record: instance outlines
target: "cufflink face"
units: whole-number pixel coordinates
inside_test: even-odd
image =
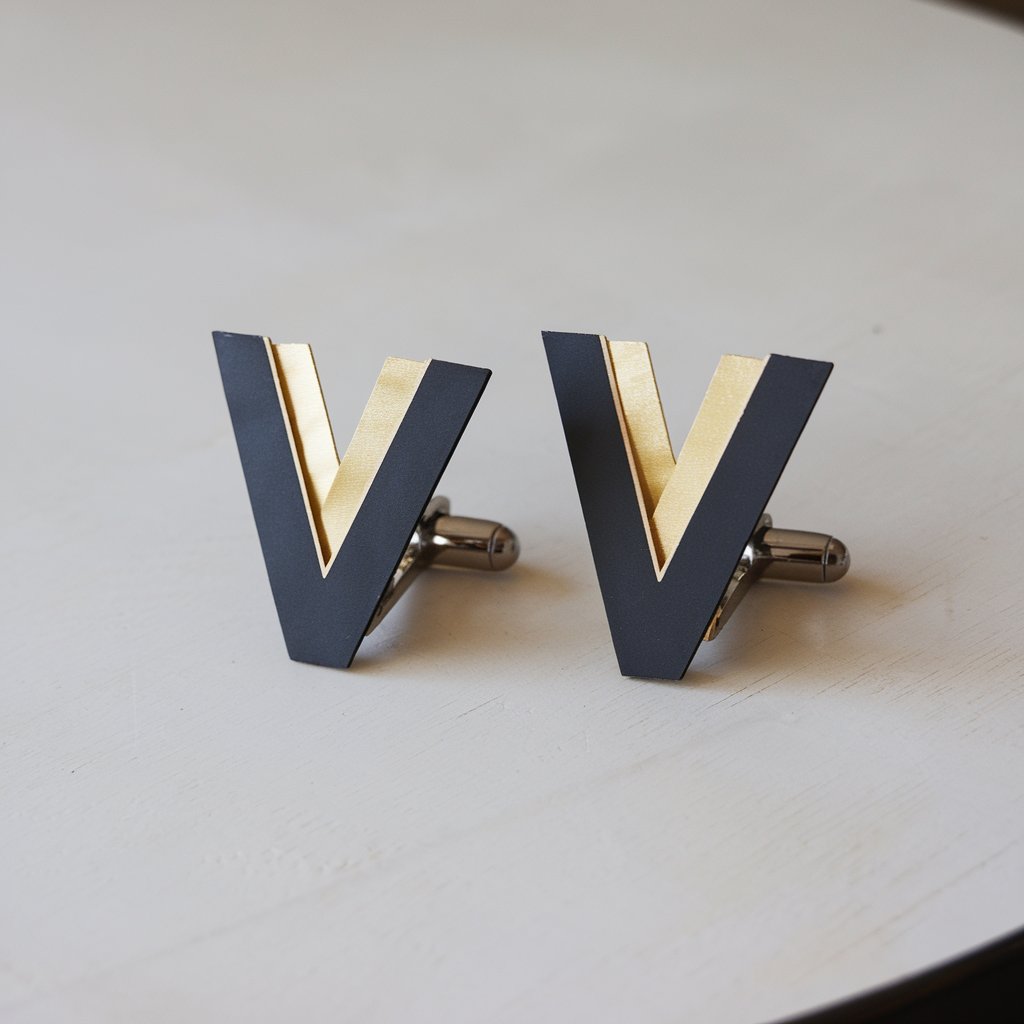
[[[307,345],[275,345],[265,337],[215,332],[214,341],[223,384],[269,578],[289,655],[294,660],[335,667],[348,667],[364,637],[413,576],[432,559],[447,503],[438,498],[425,517],[433,492],[490,377],[490,370],[437,360],[416,361],[390,358],[386,361],[343,459],[339,458],[311,351]]]
[[[617,658],[623,676],[681,679],[703,638],[714,636],[727,614],[732,593],[738,594],[745,554],[765,527],[764,509],[833,367],[831,363],[776,355],[761,359],[724,355],[677,460],[671,447],[648,349],[644,343],[610,341],[599,335],[544,332],[543,339]],[[837,558],[834,545],[821,558]]]

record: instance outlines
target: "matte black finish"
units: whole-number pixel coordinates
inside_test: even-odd
[[[322,574],[264,338],[215,331],[214,340],[230,414],[274,598],[289,654],[294,660],[334,667],[349,667],[379,601],[490,377],[489,369],[431,360],[395,437],[326,578]]]
[[[691,662],[747,542],[757,524],[832,368],[830,363],[772,355],[661,583],[657,581],[599,335],[543,332],[546,351],[617,658],[622,675],[679,680]]]

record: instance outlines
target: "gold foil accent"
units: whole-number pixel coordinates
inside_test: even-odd
[[[612,389],[657,576],[662,579],[720,461],[768,360],[731,355],[722,356],[677,460],[674,456],[647,344],[602,340]]]
[[[299,477],[323,573],[326,576],[365,498],[416,393],[429,362],[387,357],[343,458],[339,456],[310,346],[298,344],[275,345],[265,338]]]

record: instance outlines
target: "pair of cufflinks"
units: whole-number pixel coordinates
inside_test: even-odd
[[[789,357],[722,357],[678,458],[673,454],[648,349],[644,343],[610,341],[599,335],[545,332],[544,344],[616,654],[622,675],[680,680],[702,640],[713,640],[753,582],[762,577],[829,583],[845,575],[850,562],[846,546],[830,535],[775,529],[764,509],[831,371],[832,363]],[[451,515],[448,500],[433,493],[491,375],[487,369],[436,360],[387,359],[344,456],[339,457],[311,350],[307,345],[275,344],[265,337],[216,332],[213,341],[273,595],[289,655],[298,661],[340,668],[349,667],[364,636],[373,630],[419,573],[432,565],[501,570],[516,562],[520,548],[514,533],[499,523]]]

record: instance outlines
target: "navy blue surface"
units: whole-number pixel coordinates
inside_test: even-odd
[[[661,582],[657,581],[599,335],[544,332],[544,342],[616,655],[623,675],[667,679],[681,679],[693,658],[747,542],[754,531],[832,368],[831,363],[771,355],[729,444]]]
[[[349,667],[383,593],[490,377],[489,369],[431,360],[406,414],[326,578],[322,574],[264,338],[215,331],[214,341],[227,401],[270,582],[288,652],[294,660],[334,667]]]

